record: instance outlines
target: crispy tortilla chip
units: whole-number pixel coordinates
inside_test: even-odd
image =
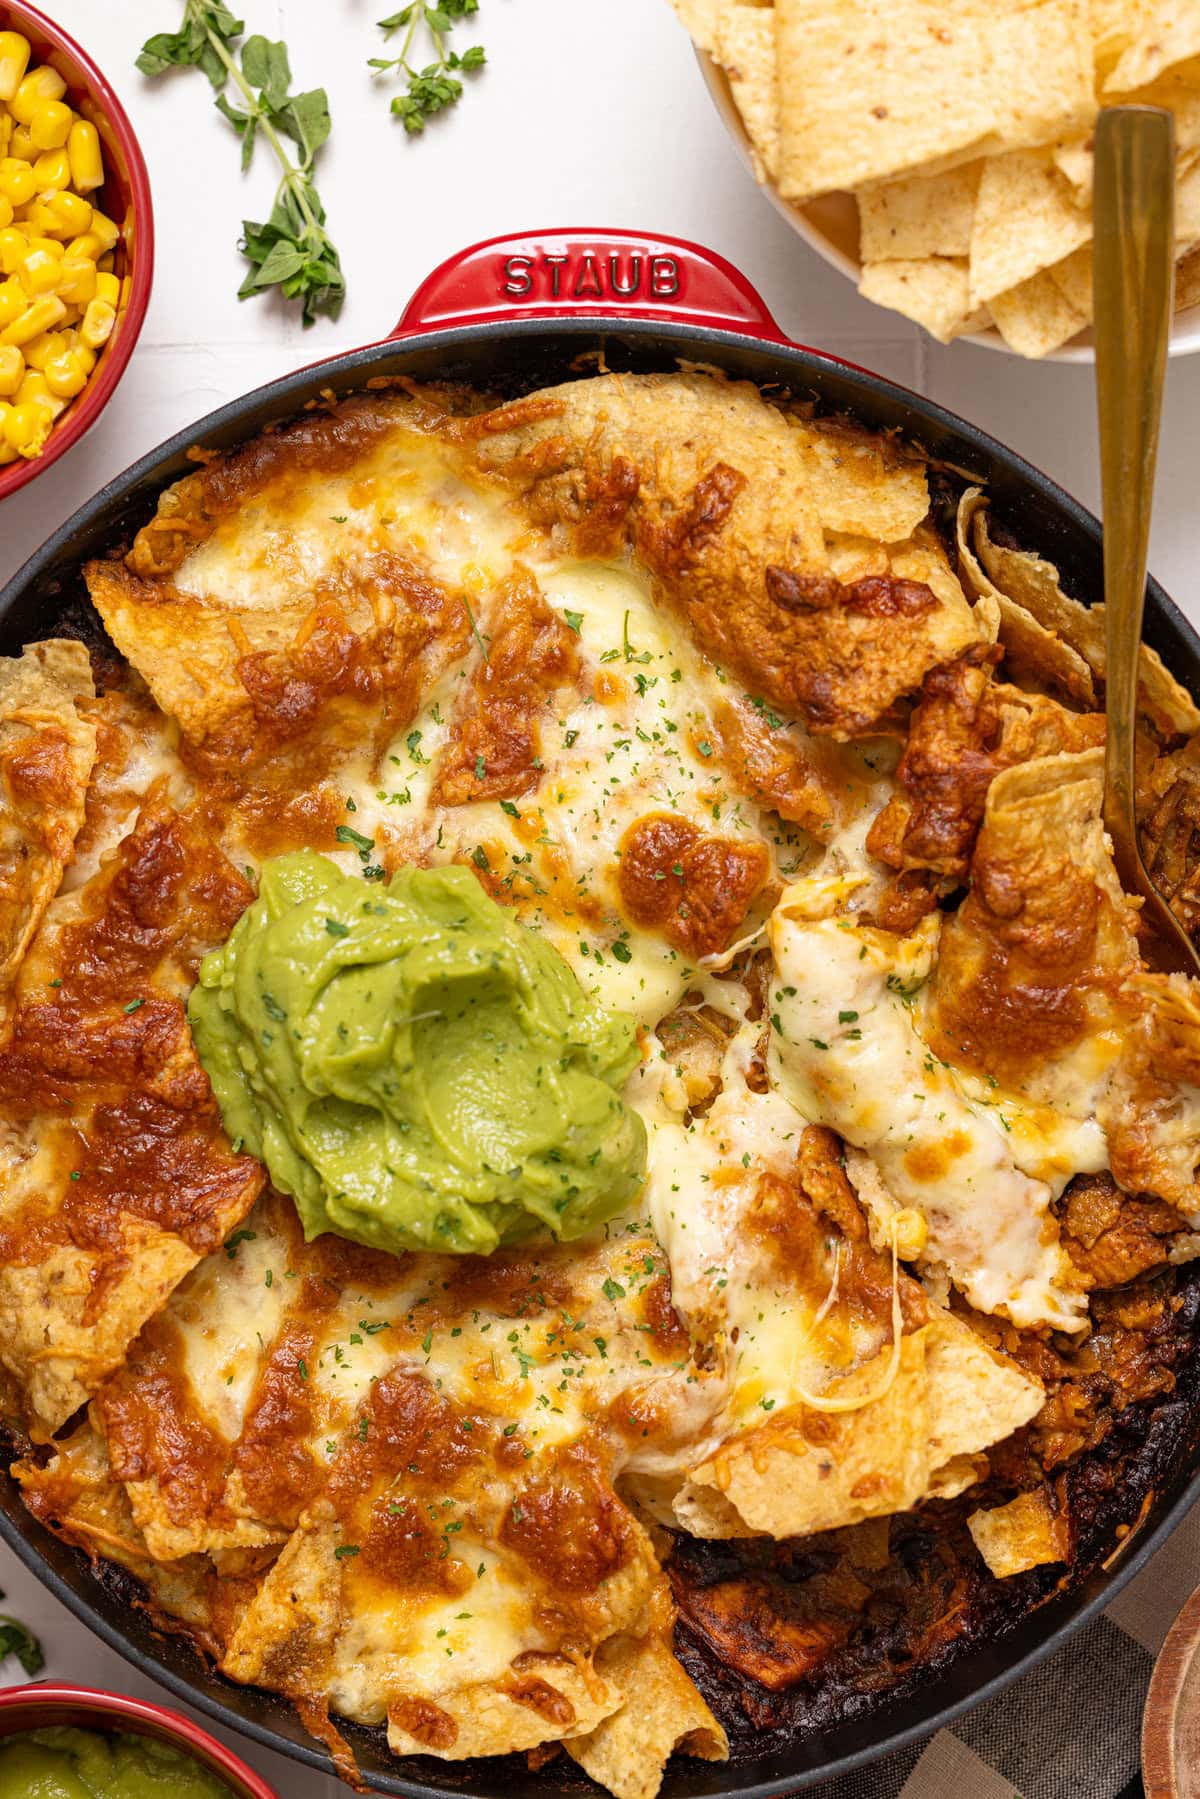
[[[1099,1114],[1106,1133],[1114,1178],[1127,1191],[1155,1196],[1175,1206],[1192,1225],[1200,1221],[1200,993],[1200,982],[1180,974],[1142,973],[1128,983],[1127,994],[1140,1008],[1122,1043],[1121,1059]]]
[[[986,159],[980,178],[969,251],[971,304],[983,304],[1012,290],[1063,259],[1091,238],[1091,218],[1075,201],[1072,188],[1047,151],[1024,150]]]
[[[1048,273],[1072,308],[1090,322],[1093,316],[1093,250],[1089,242],[1050,268]]]
[[[669,0],[681,22],[697,46],[710,53],[715,52],[720,15],[722,10],[722,0]]]
[[[1034,0],[1023,6],[997,6],[994,0],[961,0],[951,15],[930,0],[917,0],[902,9],[878,0],[779,0],[776,6],[780,83],[780,190],[787,199],[800,200],[919,170],[928,173],[987,152],[1036,145],[1087,127],[1095,113],[1090,36],[1085,0]]]
[[[1063,593],[1056,567],[1030,552],[1010,549],[991,540],[986,507],[980,506],[974,515],[974,542],[979,559],[995,586],[1023,607],[1037,622],[1077,649],[1097,677],[1103,678],[1106,659],[1103,603],[1087,607]],[[1142,644],[1139,684],[1140,706],[1164,735],[1192,734],[1200,729],[1200,707],[1168,671],[1155,650]]]
[[[676,1658],[672,1646],[673,1608],[664,1585],[651,1604],[651,1625],[644,1635],[620,1634],[603,1646],[596,1656],[596,1673],[619,1688],[624,1702],[590,1733],[568,1737],[564,1745],[569,1755],[616,1799],[656,1799],[665,1766],[672,1753],[680,1752],[707,1760],[725,1760],[728,1755],[727,1735]]]
[[[1046,1398],[1042,1386],[1010,1359],[992,1350],[968,1324],[940,1308],[931,1319],[926,1345],[926,1400],[930,1462],[942,1478],[941,1491],[951,1482],[946,1470],[1005,1438],[1036,1415]]]
[[[82,643],[55,639],[28,646],[19,659],[0,658],[0,1026],[4,1021],[9,993],[25,952],[72,856],[74,841],[83,820],[86,791],[96,754],[95,724],[79,711],[79,702],[94,698],[90,659]]]
[[[1087,326],[1088,318],[1073,307],[1049,272],[1044,270],[1015,288],[993,297],[990,304],[993,320],[1007,343],[1021,355],[1036,359],[1062,347]]]
[[[953,1056],[958,1066],[1086,1124],[1101,1101],[1129,1014],[1115,992],[1138,964],[1133,912],[1119,885],[1101,818],[1104,750],[1095,749],[1042,756],[1005,769],[992,780],[972,864],[971,892],[943,927],[937,964],[926,991],[923,1034],[935,1056]],[[1010,1127],[1019,1146],[1024,1125],[1019,1115]]]
[[[893,1355],[890,1347],[853,1372],[830,1385],[824,1398],[863,1401],[858,1410],[831,1413],[800,1405],[721,1446],[713,1457],[692,1472],[682,1491],[683,1507],[676,1510],[695,1534],[726,1534],[697,1530],[697,1515],[690,1505],[698,1489],[713,1489],[731,1505],[749,1530],[780,1537],[836,1528],[876,1515],[907,1509],[923,1494],[929,1475],[925,1393],[925,1355],[928,1326],[903,1337],[895,1378],[884,1388]]]
[[[615,1681],[602,1678],[594,1668],[581,1668],[565,1655],[524,1654],[506,1679],[438,1690],[389,1705],[387,1732],[389,1748],[397,1755],[430,1754],[449,1761],[530,1750],[578,1733],[587,1739],[622,1706],[622,1690]]]
[[[760,182],[776,176],[778,164],[778,96],[774,13],[771,7],[738,3],[725,6],[718,18],[716,56],[727,74],[732,94],[753,147],[756,174]]]
[[[890,260],[918,260],[933,256],[962,258],[969,255],[976,201],[983,161],[969,163],[939,175],[910,177],[862,189],[857,193],[860,227],[860,259],[864,264]]]
[[[957,336],[983,328],[985,317],[970,302],[968,266],[965,258],[935,257],[909,260],[897,259],[865,264],[860,274],[859,292],[870,301],[898,312],[920,324],[941,342],[948,342]]]
[[[1096,47],[1108,58],[1119,45],[1118,57],[1104,80],[1105,95],[1125,94],[1148,85],[1168,70],[1200,54],[1200,13],[1191,0],[1123,0],[1119,5],[1113,0],[1103,0],[1098,10],[1107,27]]]
[[[1024,1493],[1005,1505],[988,1511],[978,1510],[970,1515],[967,1522],[975,1544],[993,1576],[1003,1578],[1046,1564],[1065,1560],[1069,1552],[1069,1533],[1065,1519],[1052,1513],[1044,1491]]]
[[[1176,266],[1175,305],[1177,310],[1185,310],[1200,304],[1200,245],[1185,253]]]
[[[956,530],[960,577],[968,594],[974,598],[977,613],[986,604],[995,609],[998,639],[1003,643],[1009,664],[1017,679],[1057,691],[1089,711],[1098,705],[1091,668],[1075,648],[1039,622],[1027,609],[996,586],[981,565],[973,547],[973,521],[981,509],[986,516],[987,500],[980,488],[964,491],[958,510]]]

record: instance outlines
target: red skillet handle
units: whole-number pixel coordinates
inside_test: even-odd
[[[786,342],[762,299],[745,278],[722,256],[684,240],[632,232],[555,230],[489,239],[446,260],[420,285],[391,335],[392,339],[446,327],[503,323],[519,319],[562,319],[604,315],[728,330],[776,342]]]

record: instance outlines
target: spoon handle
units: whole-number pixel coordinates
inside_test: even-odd
[[[1138,660],[1144,605],[1148,546],[1166,357],[1173,301],[1174,220],[1173,216],[1174,122],[1169,111],[1130,105],[1100,112],[1095,135],[1094,324],[1104,524],[1107,734],[1104,815],[1119,875],[1128,892],[1143,887],[1135,824],[1135,721]]]

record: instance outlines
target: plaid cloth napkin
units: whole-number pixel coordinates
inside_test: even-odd
[[[1029,1675],[929,1740],[893,1755],[867,1771],[825,1783],[815,1790],[822,1799],[1128,1799],[1124,1789],[1139,1790],[1141,1717],[1154,1660],[1183,1603],[1200,1580],[1200,1508],[1196,1507],[1142,1572],[1120,1594],[1110,1607]]]

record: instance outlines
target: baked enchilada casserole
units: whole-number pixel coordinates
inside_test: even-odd
[[[89,602],[0,668],[0,1387],[24,1503],[231,1677],[284,1695],[354,1785],[353,1724],[379,1728],[396,1756],[568,1755],[618,1799],[652,1799],[672,1752],[719,1759],[889,1694],[1112,1553],[1137,1525],[1191,1374],[1200,1233],[1200,991],[1149,966],[1102,827],[1104,621],[991,519],[987,497],[903,444],[707,373],[590,377],[520,398],[386,381],[196,465],[120,553],[86,568]],[[1200,923],[1200,712],[1154,654],[1143,650],[1139,772],[1146,851],[1186,924]]]

